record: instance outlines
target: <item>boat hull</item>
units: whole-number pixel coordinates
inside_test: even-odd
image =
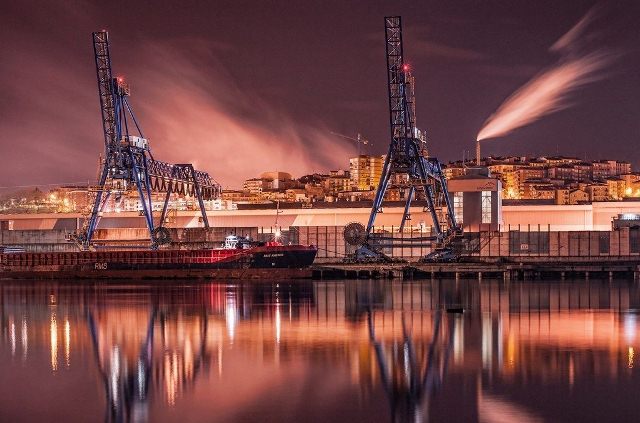
[[[311,271],[309,267],[314,261],[317,251],[314,247],[298,246],[270,246],[233,250],[171,250],[149,251],[125,251],[62,253],[33,253],[5,254],[0,257],[2,265],[0,272],[0,278],[5,279],[174,279],[180,278],[209,279],[286,279],[311,277]]]

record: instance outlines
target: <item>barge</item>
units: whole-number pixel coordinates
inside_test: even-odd
[[[185,278],[216,279],[278,279],[307,278],[311,277],[311,266],[317,253],[317,248],[313,246],[295,245],[283,245],[277,242],[258,243],[233,235],[227,237],[222,248],[200,249],[114,250],[44,253],[16,252],[5,252],[0,254],[0,279],[162,279]]]

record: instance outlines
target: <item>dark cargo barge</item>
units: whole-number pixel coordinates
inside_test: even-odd
[[[97,279],[110,278],[153,279],[189,278],[220,279],[247,279],[256,278],[273,279],[306,278],[311,277],[310,266],[313,262],[317,253],[317,248],[313,246],[291,245],[282,245],[275,243],[253,246],[233,243],[231,248],[226,241],[225,248],[193,250],[164,249],[158,250],[129,250],[64,252],[56,253],[0,253],[0,279],[51,279],[74,278]]]

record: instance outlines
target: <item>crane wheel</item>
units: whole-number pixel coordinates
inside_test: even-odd
[[[153,232],[153,239],[155,244],[158,245],[163,245],[168,244],[172,242],[170,233],[168,229],[169,228],[161,227],[157,227]]]

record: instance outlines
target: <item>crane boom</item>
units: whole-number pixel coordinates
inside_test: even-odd
[[[113,80],[111,66],[111,61],[109,48],[108,33],[105,31],[93,32],[93,42],[97,74],[98,86],[104,134],[105,147],[111,146],[116,144],[115,110],[112,93],[112,84]]]
[[[338,133],[334,132],[330,132],[330,133],[339,137],[340,137],[354,141],[357,143],[360,143],[365,145],[369,145],[369,141],[365,138],[359,133],[358,132],[357,137],[353,137]]]
[[[388,93],[390,116],[391,139],[400,141],[412,137],[415,125],[415,120],[413,114],[413,109],[410,105],[410,97],[408,94],[409,65],[404,62],[401,20],[399,16],[385,18],[385,29],[388,87]]]
[[[358,156],[360,156],[361,152],[361,145],[367,145],[371,146],[372,144],[365,138],[364,138],[359,132],[355,138],[353,137],[331,131],[330,133],[336,136],[356,142],[357,146]]]

